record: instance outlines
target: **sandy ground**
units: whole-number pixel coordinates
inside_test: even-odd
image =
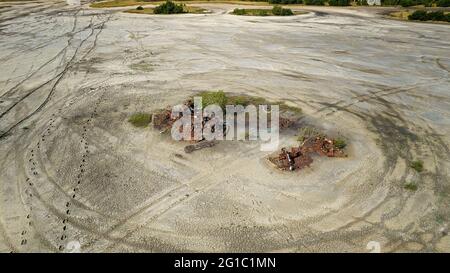
[[[403,22],[385,19],[374,9],[308,7],[309,14],[283,18],[240,17],[226,14],[237,5],[201,5],[214,11],[206,15],[146,16],[68,5],[63,2],[38,1],[18,4],[0,3],[0,165],[0,252],[52,252],[77,250],[78,243],[82,252],[252,251],[311,252],[368,252],[367,245],[370,241],[379,242],[382,252],[450,252],[450,238],[447,234],[450,211],[449,157],[450,109],[449,79],[450,59],[450,29],[448,25]],[[285,101],[302,108],[305,114],[302,123],[312,123],[327,131],[341,134],[349,140],[349,157],[344,159],[317,158],[311,168],[293,174],[273,170],[256,143],[228,142],[187,155],[182,145],[151,129],[135,129],[126,120],[131,113],[156,109],[179,102],[198,91],[217,89]],[[413,159],[423,159],[426,170],[419,175],[407,165]],[[416,182],[419,188],[415,192],[403,188],[406,182]],[[283,134],[282,144],[295,143],[294,135]]]

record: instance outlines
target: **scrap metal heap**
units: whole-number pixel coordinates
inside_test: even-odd
[[[166,130],[170,130],[173,124],[178,118],[172,118],[171,113],[171,106],[166,108],[158,111],[152,114],[152,123],[154,128],[158,130],[162,133],[168,131]]]
[[[170,131],[173,125],[181,116],[176,117],[172,117],[172,107],[168,106],[166,108],[159,110],[152,114],[152,120],[151,122],[154,128],[160,131],[160,133],[164,133]],[[299,119],[299,115],[288,111],[282,111],[282,112],[279,118],[279,125],[281,130],[286,129],[292,126]],[[201,140],[191,140],[189,145],[184,148],[186,153],[190,153],[196,150],[214,146],[218,141],[207,141],[203,139]],[[192,122],[191,135],[194,136],[194,105],[193,100],[189,99],[184,102],[184,105],[188,106],[191,111]],[[210,119],[207,117],[203,117],[203,125]],[[227,129],[224,121],[224,134],[226,134]],[[269,128],[271,123],[269,119],[268,121]],[[248,118],[246,115],[246,119]]]
[[[347,156],[343,150],[336,147],[334,139],[331,139],[321,136],[317,137],[312,137],[305,140],[300,146],[296,147],[291,147],[290,152],[287,148],[282,148],[279,154],[275,156],[269,157],[269,161],[276,165],[276,167],[282,170],[291,170],[289,171],[299,170],[310,166],[313,161],[312,155],[316,154],[320,156],[335,157],[345,157]]]
[[[156,112],[152,115],[152,123],[154,128],[158,130],[162,133],[169,131],[173,125],[181,116],[176,117],[172,117],[171,112],[171,108],[169,105],[167,108],[160,110]],[[203,139],[201,140],[190,140],[191,144],[185,146],[184,150],[187,154],[197,150],[214,146],[218,142],[214,141],[207,141]],[[188,106],[191,112],[191,136],[194,137],[194,105],[192,100],[188,100],[184,102],[184,105]],[[204,126],[209,119],[208,117],[204,117],[202,122]]]

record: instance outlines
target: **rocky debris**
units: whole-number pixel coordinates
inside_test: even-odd
[[[321,137],[310,138],[304,141],[300,147],[301,147],[301,151],[304,153],[316,153],[323,156],[332,157],[346,157],[346,155],[343,150],[336,147],[334,139],[328,139],[327,137],[319,136]]]
[[[292,171],[302,169],[310,166],[313,161],[312,156],[315,154],[320,156],[335,157],[345,157],[347,156],[343,150],[336,147],[333,139],[329,139],[321,136],[322,137],[312,137],[305,140],[300,146],[296,147],[291,147],[290,150],[282,148],[279,154],[275,156],[269,157],[269,161],[273,163],[276,167],[282,170],[288,170]]]
[[[168,107],[165,109],[163,109],[156,112],[152,114],[152,123],[154,128],[162,132],[164,132],[170,129],[175,121],[178,120],[171,117],[171,109],[172,108]]]
[[[181,116],[177,117],[172,117],[171,113],[172,113],[170,105],[169,106],[152,114],[152,121],[153,127],[163,133],[167,131],[170,131],[173,125]],[[196,150],[214,146],[217,142],[216,141],[196,140],[189,140],[195,143],[188,145],[184,148],[185,153],[190,153]],[[192,117],[191,135],[193,138],[194,134],[194,105],[192,100],[188,100],[184,102],[184,105],[188,106],[191,111]],[[203,125],[210,119],[206,116],[203,120]]]
[[[282,129],[286,129],[292,126],[296,121],[296,119],[292,118],[291,118],[280,116],[279,119],[279,126],[280,130]]]
[[[172,117],[171,115],[172,111],[170,105],[164,109],[159,110],[152,114],[152,120],[153,128],[157,129],[162,133],[170,131],[173,125],[180,117]],[[280,130],[286,129],[294,125],[298,121],[301,116],[299,109],[295,112],[289,109],[280,111],[279,125]],[[184,150],[186,153],[190,153],[196,150],[202,149],[202,148],[214,146],[217,142],[206,141],[204,140],[190,140],[195,143],[186,146]],[[194,103],[192,99],[187,99],[183,104],[190,108],[192,120],[191,136],[194,136]],[[203,126],[210,119],[207,117],[203,117]],[[226,134],[227,130],[226,122],[224,120],[224,134]],[[246,114],[245,118],[246,124],[248,121],[248,117]],[[268,122],[269,129],[271,124],[269,117]],[[261,103],[269,103],[264,101],[258,101]],[[234,97],[230,97],[230,99],[234,99]]]
[[[203,140],[196,143],[185,146],[184,151],[187,153],[191,153],[196,150],[199,150],[205,148],[211,147],[217,144],[217,142],[215,141],[211,141]]]

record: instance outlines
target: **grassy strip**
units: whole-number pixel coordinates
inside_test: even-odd
[[[428,12],[425,10],[417,10],[412,13],[412,14],[408,16],[408,20],[430,21],[446,22],[450,22],[450,13],[445,13],[442,11],[432,11]]]
[[[274,14],[272,10],[270,9],[235,9],[231,14],[242,16],[285,16],[296,15],[305,14],[308,12],[300,11],[292,11],[292,14],[284,14],[282,15],[278,14]]]
[[[140,0],[142,1],[136,0],[111,0],[113,1],[101,2],[92,3],[90,6],[90,7],[95,8],[102,8],[121,7],[130,6],[148,4],[150,3],[150,1],[146,1]]]
[[[273,9],[243,9],[235,8],[231,14],[242,16],[285,16],[296,15],[305,14],[308,12],[302,11],[292,11],[289,9],[281,9],[284,10],[288,10],[291,12],[289,13],[281,13],[281,14],[277,12],[275,12],[275,14]]]
[[[446,12],[432,11],[428,12],[424,10],[405,10],[401,11],[398,11],[390,13],[389,12],[389,16],[395,18],[395,19],[406,20],[414,21],[443,22],[450,22],[450,12]],[[440,16],[435,16],[438,15]]]
[[[132,115],[131,115],[129,119],[128,120],[130,123],[136,127],[147,127],[151,121],[152,117],[152,114],[144,113],[136,113]]]

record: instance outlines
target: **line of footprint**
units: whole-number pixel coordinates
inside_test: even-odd
[[[90,152],[88,143],[86,138],[87,128],[91,123],[92,119],[94,118],[97,113],[97,110],[100,103],[103,99],[104,95],[103,93],[99,98],[95,104],[93,111],[82,128],[83,130],[81,134],[81,139],[80,141],[83,146],[84,151],[81,160],[79,167],[79,172],[76,177],[76,184],[73,189],[71,197],[74,201],[77,197],[77,192],[79,191],[83,178],[85,171],[87,160]],[[62,234],[60,238],[61,243],[58,247],[59,251],[65,251],[67,246],[66,242],[68,237],[67,234],[67,225],[70,219],[69,219],[71,212],[70,208],[72,203],[70,199],[66,204],[66,213],[65,211],[66,216],[63,220]]]
[[[30,235],[32,231],[33,223],[33,219],[32,215],[33,211],[33,190],[34,184],[32,178],[27,176],[25,179],[26,184],[25,189],[26,201],[28,205],[28,209],[25,216],[25,226],[20,234],[20,246],[25,247],[30,239]],[[41,145],[40,143],[45,141],[45,136],[51,134],[51,128],[54,128],[55,114],[53,114],[49,121],[49,124],[47,128],[43,133],[40,140],[36,144],[35,149],[30,149],[30,157],[28,161],[30,172],[33,177],[37,177],[39,174],[36,168],[37,164],[35,157],[35,152],[40,149]]]

